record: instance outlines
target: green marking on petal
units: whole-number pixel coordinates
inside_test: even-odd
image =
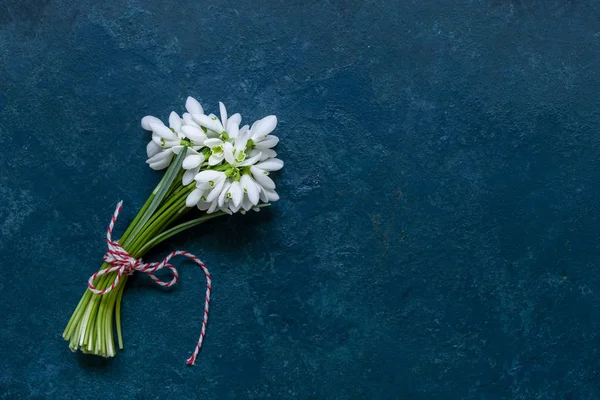
[[[239,163],[243,161],[246,157],[246,153],[243,151],[239,151],[235,156],[235,161]]]
[[[222,145],[218,145],[213,147],[212,148],[212,154],[217,155],[223,153],[223,147]]]

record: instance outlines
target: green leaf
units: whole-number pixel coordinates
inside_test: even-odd
[[[168,192],[170,191],[172,185],[180,170],[187,151],[187,147],[183,147],[182,149],[168,169],[163,179],[157,187],[154,197],[137,224],[134,230],[128,237],[126,243],[121,244],[126,248],[129,243],[134,239],[145,226],[145,225],[160,205]]]

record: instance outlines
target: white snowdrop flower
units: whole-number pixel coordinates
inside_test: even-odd
[[[273,158],[256,164],[256,168],[261,169],[265,171],[277,171],[283,168],[284,164],[282,160],[275,158]]]
[[[263,187],[263,191],[267,197],[267,198],[269,202],[273,202],[279,200],[279,195],[274,191],[276,190],[272,190],[264,189]]]
[[[196,174],[194,178],[196,181],[196,190],[201,190],[202,192],[201,196],[197,197],[198,191],[193,197],[188,196],[188,200],[185,204],[190,204],[195,200],[196,204],[200,204],[201,200],[203,206],[208,206],[207,211],[213,206],[204,203],[212,203],[217,200],[227,182],[227,178],[226,174],[220,171],[209,170],[205,170]],[[218,202],[215,202],[215,207],[212,212],[216,209]],[[194,203],[190,206],[196,205]]]
[[[165,126],[161,120],[151,116],[147,116],[142,119],[142,127],[147,128],[153,132],[152,137],[152,141],[147,145],[147,149],[148,160],[146,161],[152,169],[158,170],[167,168],[173,158],[173,152],[172,147],[180,145],[181,140],[175,131],[175,127],[181,128],[181,120],[177,114],[172,112],[169,118],[169,122],[173,130]]]
[[[257,121],[252,125],[250,138],[256,143],[260,142],[264,138],[268,135],[276,128],[277,124],[277,119],[275,115],[270,115],[262,119]]]
[[[173,159],[174,153],[170,151],[161,151],[150,158],[146,161],[152,169],[156,170],[160,170],[168,167]]]
[[[162,151],[162,150],[161,146],[157,144],[153,141],[151,140],[148,144],[146,148],[148,158],[150,158]]]
[[[243,198],[243,193],[241,185],[239,181],[234,181],[230,186],[227,193],[226,197],[230,199],[232,204],[233,204],[238,210],[241,205]],[[236,212],[237,210],[232,209],[233,212]]]
[[[275,184],[272,179],[268,175],[268,171],[261,169],[256,166],[250,167],[250,171],[253,177],[259,185],[265,189],[272,190],[276,188]]]
[[[227,195],[232,183],[231,181],[227,181],[224,186],[223,189],[218,198],[218,204],[220,209],[228,208],[229,198]]]
[[[259,161],[264,161],[270,158],[274,158],[277,157],[277,153],[274,150],[270,149],[256,149],[256,148],[251,150],[248,154],[248,156],[253,157],[258,155],[259,157]]]
[[[184,125],[187,126],[193,126],[199,128],[200,128],[200,125],[196,123],[191,114],[187,113],[184,113],[182,116],[183,121],[184,119]]]
[[[227,126],[227,111],[225,105],[221,102],[219,102],[220,111],[221,121],[222,126],[225,127]]]
[[[239,127],[242,118],[240,114],[236,113],[228,118],[226,128],[226,133],[227,131],[229,137],[234,139],[237,138],[240,130]]]
[[[186,206],[188,207],[192,207],[198,204],[198,203],[201,199],[201,198],[204,194],[205,190],[200,189],[196,188],[187,196],[186,201]]]
[[[260,199],[259,196],[261,188],[254,180],[250,175],[245,174],[241,178],[240,182],[245,196],[249,201],[253,205],[257,205]]]
[[[204,145],[204,143],[208,138],[206,134],[200,127],[192,125],[184,125],[181,129],[182,133],[196,145]]]
[[[205,159],[204,154],[200,153],[194,154],[186,154],[186,157],[183,162],[182,167],[185,171],[182,178],[182,182],[184,186],[189,185],[194,179],[195,175],[199,173],[201,166]]]
[[[185,107],[189,114],[204,114],[204,112],[203,108],[199,102],[194,98],[190,96],[188,96],[186,100],[186,102]]]
[[[187,114],[188,118],[181,118],[176,112],[172,112],[169,116],[169,127],[166,127],[161,120],[152,116],[147,116],[142,119],[142,128],[152,131],[152,141],[148,144],[146,149],[148,157],[147,163],[154,169],[163,169],[168,167],[173,159],[173,154],[178,154],[184,147],[188,147],[184,164],[185,172],[182,179],[183,184],[187,185],[191,183],[195,174],[199,172],[201,163],[204,161],[204,154],[197,152],[204,147],[204,142],[207,137],[200,127],[191,119],[191,115]],[[189,97],[186,103],[186,108],[197,113],[203,110],[201,106],[195,99]],[[193,125],[189,125],[190,121]]]
[[[224,130],[223,126],[220,120],[216,116],[212,114],[208,115],[200,114],[192,114],[193,120],[203,127],[214,132],[214,133],[221,134]]]
[[[215,138],[209,138],[203,143],[210,149],[211,153],[208,163],[211,166],[217,165],[223,161],[225,157],[224,148],[225,143],[221,139]]]
[[[224,149],[223,148],[224,157],[228,164],[235,167],[242,167],[249,166],[254,164],[258,161],[260,157],[259,155],[249,158],[247,158],[244,148],[240,148],[228,142],[223,145]]]
[[[276,146],[279,141],[278,137],[277,137],[273,135],[268,135],[259,141],[254,143],[255,147],[260,150],[265,149],[269,149],[275,146]]]
[[[269,134],[277,127],[277,118],[273,114],[255,122],[249,130],[249,137],[253,145],[249,154],[250,158],[260,154],[260,161],[263,161],[269,158],[273,158],[277,156],[277,153],[272,148],[278,143],[279,139],[275,136]]]
[[[141,125],[143,129],[148,131],[152,130],[150,127],[150,123],[155,123],[162,124],[162,121],[159,119],[153,116],[148,116],[150,115],[143,117],[141,121]]]

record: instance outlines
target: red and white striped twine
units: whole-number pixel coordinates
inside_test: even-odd
[[[170,259],[179,255],[187,257],[191,259],[201,267],[206,277],[207,285],[202,326],[200,336],[194,351],[187,361],[187,365],[194,365],[198,354],[201,348],[205,335],[208,318],[211,289],[211,279],[210,274],[205,264],[192,254],[185,251],[175,251],[166,256],[162,262],[143,263],[141,259],[136,259],[130,256],[128,252],[124,250],[118,242],[112,240],[112,231],[122,207],[122,201],[120,201],[113,215],[107,231],[107,240],[108,250],[103,259],[112,266],[94,273],[88,280],[88,288],[95,294],[103,295],[111,292],[118,284],[123,274],[130,275],[135,271],[143,272],[149,275],[154,282],[164,287],[169,287],[174,285],[178,280],[179,276],[175,267],[169,263]],[[115,279],[108,288],[101,290],[96,289],[94,282],[98,277],[112,272],[117,272]],[[161,280],[153,274],[163,268],[167,268],[173,272],[173,279],[167,282]]]

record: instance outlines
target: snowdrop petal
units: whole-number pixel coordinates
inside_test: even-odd
[[[194,126],[195,127],[200,128],[200,125],[199,125],[193,120],[192,115],[188,113],[184,113],[182,117],[184,122],[184,125]]]
[[[229,207],[232,213],[236,213],[240,209],[240,205],[236,205],[232,203],[231,204],[230,202]]]
[[[247,158],[246,160],[239,164],[239,166],[248,166],[253,165],[259,160],[261,156],[260,154],[257,154],[253,157]]]
[[[225,176],[223,172],[211,170],[204,170],[199,173],[195,176],[195,180],[198,182],[208,182],[212,181],[223,180]]]
[[[160,170],[166,168],[170,164],[174,154],[170,151],[163,151],[150,158],[146,161],[152,169],[156,170]]]
[[[205,190],[210,190],[212,187],[210,183],[208,182],[197,182],[196,185],[197,188],[201,189],[207,191]],[[196,174],[198,173],[196,170]]]
[[[220,208],[222,208],[224,207],[227,200],[228,200],[226,196],[231,185],[231,182],[227,181],[224,186],[223,189],[218,198],[218,203]]]
[[[216,209],[218,205],[216,201],[213,201],[210,206],[206,212],[209,214],[214,212]]]
[[[240,182],[237,181],[232,183],[229,189],[229,193],[231,194],[231,198],[234,205],[239,208],[241,204],[243,197],[243,192],[241,187]]]
[[[151,123],[158,124],[163,124],[163,122],[159,119],[153,116],[149,116],[142,117],[141,124],[142,128],[148,131],[152,130],[150,126]]]
[[[240,115],[241,114],[235,114],[229,118],[227,123],[226,130],[230,138],[237,138],[239,133],[239,124],[241,120],[241,115],[239,119],[235,117]]]
[[[214,155],[214,154],[210,156],[208,162],[210,166],[214,166],[222,162],[224,157],[224,155],[222,154],[218,155]]]
[[[200,103],[194,98],[190,96],[186,100],[185,109],[191,114],[204,114],[204,111]]]
[[[145,161],[149,164],[164,160],[171,160],[173,156],[173,154],[170,150],[166,150],[156,154],[152,157]]]
[[[284,165],[283,161],[279,159],[273,158],[274,159],[269,159],[260,163],[255,166],[266,171],[277,171],[281,169]]]
[[[231,126],[237,126],[237,127],[239,131],[239,126],[241,122],[242,118],[240,113],[236,113],[232,115],[231,115],[228,119],[226,127],[227,127],[227,131],[229,132],[230,125]]]
[[[181,130],[187,138],[191,139],[194,143],[199,144],[204,144],[207,138],[206,134],[198,127],[190,125],[184,125],[181,129]]]
[[[203,114],[192,114],[192,118],[198,123],[202,126],[206,127],[206,128],[218,133],[222,132],[223,128],[220,122],[216,116],[207,116]]]
[[[185,146],[180,145],[178,140],[177,145],[173,145],[173,142],[168,142],[167,140],[167,145],[170,146],[174,154],[178,155],[183,148]]]
[[[256,148],[261,149],[268,149],[274,147],[279,142],[279,138],[275,136],[269,135],[263,140],[256,143]]]
[[[260,123],[261,120],[256,120],[249,129],[251,133],[252,131],[252,136],[251,136],[254,140],[254,133],[258,131]]]
[[[211,205],[211,203],[201,200],[200,200],[197,205],[198,209],[202,210],[200,211],[205,211],[209,209]]]
[[[269,200],[264,188],[261,187],[260,190],[259,194],[260,198],[261,201],[267,203]]]
[[[170,160],[163,160],[153,163],[149,163],[150,168],[154,170],[160,170],[164,169],[168,167],[170,163]]]
[[[261,149],[260,152],[260,161],[264,161],[270,159],[268,158],[273,158],[277,157],[277,152],[276,154],[275,150],[267,149]]]
[[[204,155],[200,154],[196,155],[190,155],[185,158],[182,164],[183,169],[184,169],[188,170],[193,169],[201,165],[204,160]]]
[[[220,139],[214,138],[210,138],[205,140],[204,145],[210,148],[212,148],[216,146],[220,146],[224,144],[222,140]]]
[[[186,170],[183,175],[182,180],[183,185],[186,186],[190,184],[190,183],[194,181],[194,177],[197,173],[198,171],[195,169],[189,169],[191,170]]]
[[[234,214],[233,213],[229,208],[225,207],[220,207],[219,209],[224,212],[230,215]]]
[[[266,134],[270,134],[276,127],[278,122],[277,117],[274,115],[270,115],[266,117],[264,117],[261,121],[261,128]]]
[[[273,190],[271,190],[263,189],[269,201],[271,201],[271,202],[279,200],[279,195]]]
[[[225,159],[228,163],[233,165],[235,164],[235,160],[233,154],[233,147],[231,143],[228,142],[224,144],[223,149]]]
[[[239,151],[244,151],[246,148],[247,143],[249,138],[249,134],[247,130],[246,132],[240,133],[235,141],[235,149]]]
[[[270,158],[273,158],[277,156],[277,154],[274,150],[270,149],[254,149],[248,154],[253,157],[258,154],[260,158],[259,159],[260,161],[264,161]]]
[[[265,171],[256,167],[257,166],[253,166],[249,169],[252,174],[252,175],[259,185],[260,184],[263,188],[271,190],[276,188],[275,184],[272,179],[267,176],[268,173]]]
[[[162,150],[160,146],[161,145],[159,145],[153,141],[150,141],[147,146],[146,149],[148,158],[150,158],[157,154]]]
[[[152,131],[161,137],[165,139],[175,140],[179,140],[178,136],[174,133],[168,128],[162,124],[150,123],[150,127],[152,128]]]
[[[169,124],[170,128],[172,128],[177,132],[179,132],[181,128],[182,124],[182,120],[177,113],[173,111],[170,115],[169,118]]]
[[[203,191],[199,189],[195,189],[187,196],[186,201],[186,206],[188,207],[192,207],[196,205],[200,200]]]
[[[247,196],[246,195],[243,199],[241,206],[244,211],[249,211],[253,206],[252,202],[251,202]]]
[[[220,195],[225,183],[225,180],[221,180],[210,192],[207,197],[207,201],[211,202],[216,199],[217,199],[219,195]]]
[[[252,139],[255,140],[266,136],[272,132],[275,128],[277,124],[277,119],[275,115],[270,115],[256,122],[251,129],[252,133]]]
[[[222,126],[225,127],[227,126],[227,111],[225,105],[221,102],[219,102],[220,113]]]
[[[243,175],[240,180],[243,190],[246,194],[250,202],[254,205],[258,204],[259,200],[259,187],[252,178],[248,175]]]

